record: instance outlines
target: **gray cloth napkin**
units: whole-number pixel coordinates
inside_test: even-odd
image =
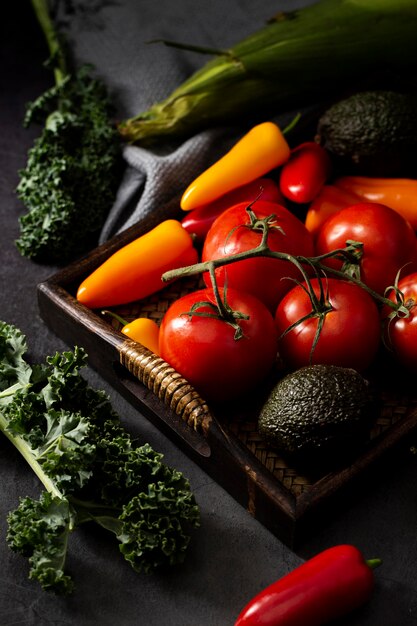
[[[264,26],[267,20],[281,10],[292,9],[307,4],[306,0],[265,0],[255,3],[251,0],[201,0],[197,3],[193,0],[96,0],[72,0],[70,15],[67,3],[61,3],[59,20],[77,63],[91,63],[108,87],[116,105],[118,119],[125,119],[146,110],[152,104],[165,98],[182,82],[209,60],[208,56],[165,46],[160,43],[148,43],[153,40],[165,39],[219,49],[227,48]],[[180,145],[166,147],[163,154],[131,145],[124,147],[126,170],[113,206],[101,234],[101,243],[135,223],[152,215],[162,219],[174,215],[178,210],[181,194],[197,175],[223,154],[242,133],[237,126],[233,129],[217,129],[202,132]]]
[[[182,144],[176,149],[163,156],[133,145],[127,145],[122,152],[127,166],[113,206],[101,233],[100,242],[104,242],[113,235],[152,215],[160,221],[177,215],[181,196],[189,183],[219,153],[226,149],[227,132],[221,129],[202,132]]]

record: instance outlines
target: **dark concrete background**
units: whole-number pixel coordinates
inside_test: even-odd
[[[262,588],[320,550],[339,543],[351,543],[359,547],[367,557],[381,557],[384,565],[376,571],[376,587],[371,603],[339,623],[348,626],[411,626],[417,623],[417,460],[410,452],[410,446],[416,442],[417,435],[387,457],[321,520],[311,538],[294,553],[268,532],[226,493],[106,384],[98,374],[88,369],[86,375],[92,384],[109,392],[114,405],[130,432],[164,453],[166,462],[184,472],[189,478],[202,512],[202,527],[195,533],[185,565],[165,574],[136,575],[119,555],[115,543],[106,535],[87,528],[77,531],[71,539],[68,567],[75,579],[76,591],[72,597],[65,599],[46,594],[27,578],[27,565],[24,559],[12,553],[5,542],[7,512],[17,506],[19,496],[39,494],[39,482],[5,438],[0,439],[0,620],[2,626],[21,624],[27,626],[109,626],[115,624],[122,626],[230,626],[246,601]],[[49,84],[50,76],[42,66],[45,55],[44,43],[27,2],[13,3],[13,15],[2,25],[0,77],[0,208],[1,214],[0,257],[0,318],[17,326],[27,335],[31,360],[40,361],[48,354],[68,347],[47,329],[37,313],[36,285],[54,272],[55,267],[41,266],[19,256],[14,244],[18,231],[18,217],[24,210],[15,194],[19,168],[24,166],[28,150],[38,129],[22,129],[25,103],[40,94]]]

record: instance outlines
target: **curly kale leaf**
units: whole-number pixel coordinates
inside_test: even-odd
[[[82,488],[92,474],[94,461],[95,447],[88,439],[89,423],[87,419],[76,413],[49,411],[46,417],[47,431],[41,446],[34,450],[35,457],[45,473],[52,479],[60,492],[65,493],[71,492],[78,487]]]
[[[199,525],[199,510],[189,485],[183,474],[169,467],[162,461],[163,456],[153,450],[149,443],[139,446],[125,434],[115,438],[98,442],[97,454],[101,458],[100,471],[96,473],[89,485],[89,490],[101,489],[102,502],[121,511],[109,521],[109,517],[102,518],[96,516],[96,521],[116,534],[120,544],[120,551],[135,570],[148,572],[157,567],[182,563],[190,540],[190,529]]]
[[[27,351],[27,344],[25,336],[13,325],[0,321],[0,406],[10,400],[12,396],[10,390],[13,384],[13,389],[12,393],[19,388],[28,384],[32,372],[31,368],[26,362],[23,357]],[[1,394],[7,389],[7,393]]]
[[[73,352],[63,352],[47,359],[47,364],[37,371],[37,376],[30,386],[16,392],[10,402],[3,408],[2,419],[7,425],[7,436],[17,437],[24,442],[23,454],[32,462],[34,467],[48,477],[42,481],[48,486],[53,480],[55,492],[66,493],[82,487],[91,475],[94,461],[95,447],[89,433],[90,421],[80,410],[80,405],[85,411],[86,405],[83,400],[88,385],[80,375],[80,368],[85,365],[86,355],[84,351],[78,348]]]
[[[162,482],[150,483],[146,492],[140,492],[125,505],[119,519],[122,523],[118,538],[121,544],[120,551],[135,570],[149,572],[157,567],[182,563],[190,540],[189,528],[199,526],[199,510],[191,493],[187,482],[182,480],[182,488],[175,484],[175,477],[172,484]]]
[[[182,474],[163,463],[163,457],[148,444],[141,445],[128,434],[105,393],[92,388],[80,374],[88,355],[80,348],[47,357],[45,363],[30,368],[22,358],[26,349],[25,339],[17,328],[0,322],[0,429],[16,447],[42,482],[47,491],[36,501],[26,498],[9,517],[8,541],[12,548],[29,557],[32,578],[39,580],[43,588],[63,592],[71,589],[70,579],[63,571],[69,533],[85,522],[94,522],[111,531],[119,542],[120,551],[135,570],[148,572],[155,567],[182,562],[189,542],[191,528],[199,526],[199,511],[188,482]]]
[[[29,151],[26,167],[20,171],[20,181],[17,188],[17,194],[29,211],[20,218],[21,233],[16,243],[21,254],[41,262],[46,261],[60,264],[73,259],[97,243],[98,236],[114,199],[121,172],[121,154],[118,134],[111,119],[112,107],[105,87],[99,80],[91,77],[87,65],[64,79],[41,96],[28,109],[25,122],[40,121],[43,115],[45,126]]]
[[[8,522],[7,543],[11,549],[29,558],[30,569],[29,578],[38,581],[44,590],[53,591],[59,594],[66,594],[73,591],[73,583],[70,577],[64,573],[69,535],[73,528],[74,521],[70,505],[66,499],[54,497],[49,492],[43,492],[39,500],[34,500],[28,497],[21,500],[17,509],[8,515]]]

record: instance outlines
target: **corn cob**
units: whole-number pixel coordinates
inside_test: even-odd
[[[221,51],[175,90],[164,100],[153,105],[150,109],[120,123],[119,131],[128,141],[145,144],[165,137],[187,136],[208,127],[250,118],[261,122],[263,115],[282,112],[282,107],[305,105],[341,86],[382,69],[401,70],[417,66],[417,0],[322,0],[310,6],[276,16],[270,23],[229,50]],[[179,47],[193,49],[198,47],[164,42]]]

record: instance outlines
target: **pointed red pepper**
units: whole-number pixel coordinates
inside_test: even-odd
[[[296,203],[309,203],[314,199],[330,176],[332,168],[331,160],[325,149],[313,141],[309,141],[301,144],[292,149],[289,160],[282,166],[279,183],[281,192],[286,198]]]
[[[367,602],[371,595],[374,583],[373,568],[382,563],[378,558],[366,562],[361,553],[356,547],[349,545],[338,545],[320,553],[266,588],[253,598],[240,614],[234,626],[320,626],[343,616]]]

